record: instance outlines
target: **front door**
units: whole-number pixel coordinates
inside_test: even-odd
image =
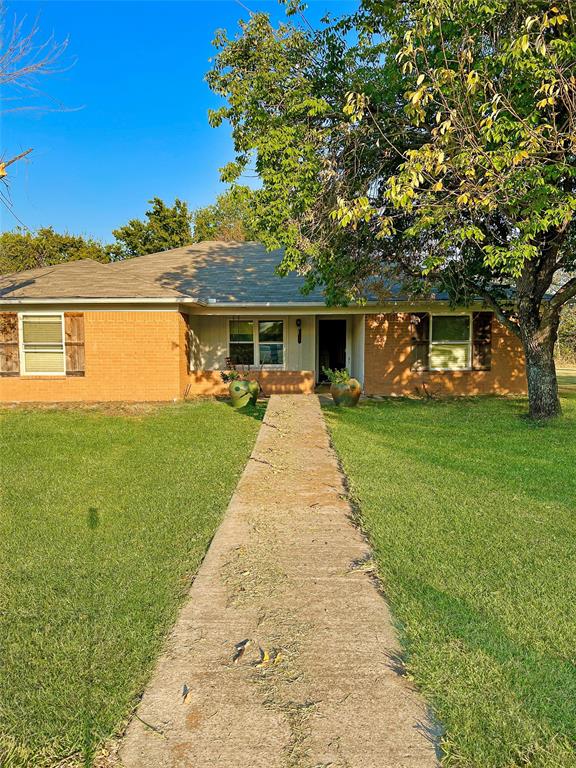
[[[318,360],[319,366],[318,377],[319,383],[328,380],[323,372],[323,367],[334,369],[342,369],[346,368],[346,342],[347,328],[345,319],[320,319],[318,322]]]

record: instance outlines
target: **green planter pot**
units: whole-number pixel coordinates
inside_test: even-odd
[[[336,405],[341,406],[353,407],[357,405],[362,391],[360,383],[355,379],[351,378],[347,383],[331,383],[330,392]]]
[[[251,401],[253,405],[256,405],[257,401],[260,391],[260,386],[258,381],[254,380],[250,380],[248,383],[248,387],[251,397]]]
[[[253,398],[250,388],[250,382],[243,380],[235,380],[229,383],[229,390],[232,406],[237,409],[245,407]]]

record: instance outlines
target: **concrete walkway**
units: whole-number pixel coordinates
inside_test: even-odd
[[[367,573],[368,546],[351,522],[340,471],[329,443],[317,396],[273,396],[251,457],[199,573],[119,753],[124,768],[426,768],[437,765],[425,707],[392,661],[399,648],[387,606]],[[242,652],[242,641],[250,640]]]

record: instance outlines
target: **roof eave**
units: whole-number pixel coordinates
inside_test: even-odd
[[[207,306],[206,304],[197,299],[176,296],[172,297],[4,297],[0,295],[0,304],[12,304],[16,305],[29,304],[160,304],[164,305],[169,304],[195,304],[201,306]]]

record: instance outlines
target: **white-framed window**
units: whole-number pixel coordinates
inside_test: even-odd
[[[65,375],[66,371],[64,332],[64,313],[19,313],[19,326],[21,374],[26,375]]]
[[[264,366],[268,368],[284,368],[284,321],[277,319],[241,319],[229,320],[229,357],[232,364],[237,365],[243,365]]]
[[[472,344],[472,315],[468,314],[430,314],[430,323],[429,369],[434,371],[455,370],[466,370],[471,368]]]

